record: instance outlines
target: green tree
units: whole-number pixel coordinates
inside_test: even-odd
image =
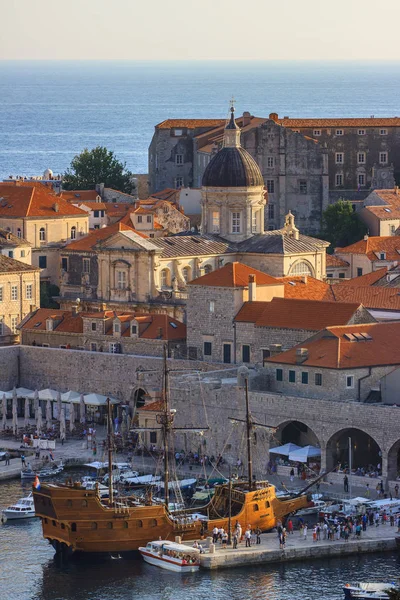
[[[338,202],[327,207],[322,216],[322,230],[321,237],[331,243],[330,251],[333,251],[335,247],[343,247],[351,244],[361,239],[367,232],[367,228],[354,211],[349,201],[339,200]]]
[[[118,160],[115,156],[113,152],[102,146],[98,146],[91,150],[85,149],[78,155],[74,157],[69,168],[63,176],[63,188],[67,190],[78,189],[95,189],[95,184],[104,183],[105,187],[110,187],[126,193],[132,193],[135,187],[132,181],[132,173],[126,169],[126,164]]]
[[[53,296],[59,296],[60,290],[56,285],[50,284],[44,280],[40,284],[40,308],[59,308],[59,304],[53,300]]]

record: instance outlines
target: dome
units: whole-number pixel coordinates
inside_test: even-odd
[[[223,147],[211,160],[205,170],[202,181],[202,186],[207,187],[247,187],[264,186],[264,181],[259,167],[254,159],[246,150],[241,147]]]
[[[53,173],[51,169],[46,169],[43,174],[43,178],[45,179],[49,179],[53,177]]]

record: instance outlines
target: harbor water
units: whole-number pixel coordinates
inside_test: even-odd
[[[394,553],[374,554],[327,560],[257,566],[232,570],[214,571],[202,571],[190,574],[182,574],[165,571],[144,563],[140,558],[85,558],[60,565],[54,559],[54,550],[42,537],[39,519],[28,519],[18,523],[9,522],[0,526],[0,600],[127,600],[135,598],[142,600],[186,600],[190,599],[235,600],[338,600],[343,598],[342,587],[344,583],[362,580],[375,580],[390,581],[400,577],[400,556]],[[14,480],[0,483],[0,509],[30,492],[30,485]]]

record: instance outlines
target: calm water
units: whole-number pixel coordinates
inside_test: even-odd
[[[392,580],[400,575],[400,556],[387,554],[301,563],[290,563],[286,565],[180,575],[163,571],[144,563],[140,559],[106,560],[94,559],[71,563],[65,567],[57,566],[53,560],[54,550],[42,539],[40,523],[34,518],[21,523],[0,525],[0,600],[128,600],[136,598],[143,600],[206,600],[342,600],[341,585],[347,582],[366,579]],[[28,490],[29,486],[22,487],[19,481],[0,484],[0,509],[18,498]]]
[[[56,173],[62,172],[68,167],[73,156],[84,148],[104,145],[115,151],[133,172],[147,172],[147,151],[155,124],[167,118],[180,117],[226,117],[229,99],[235,95],[238,114],[246,110],[256,115],[265,116],[272,112],[293,117],[378,116],[399,116],[400,63],[370,63],[210,62],[165,63],[120,62],[0,62],[0,177],[16,174],[36,175],[49,167]]]

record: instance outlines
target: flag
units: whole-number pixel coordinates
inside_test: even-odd
[[[41,485],[40,482],[39,477],[36,475],[35,479],[34,484],[33,484],[37,491],[38,490],[39,490]]]

